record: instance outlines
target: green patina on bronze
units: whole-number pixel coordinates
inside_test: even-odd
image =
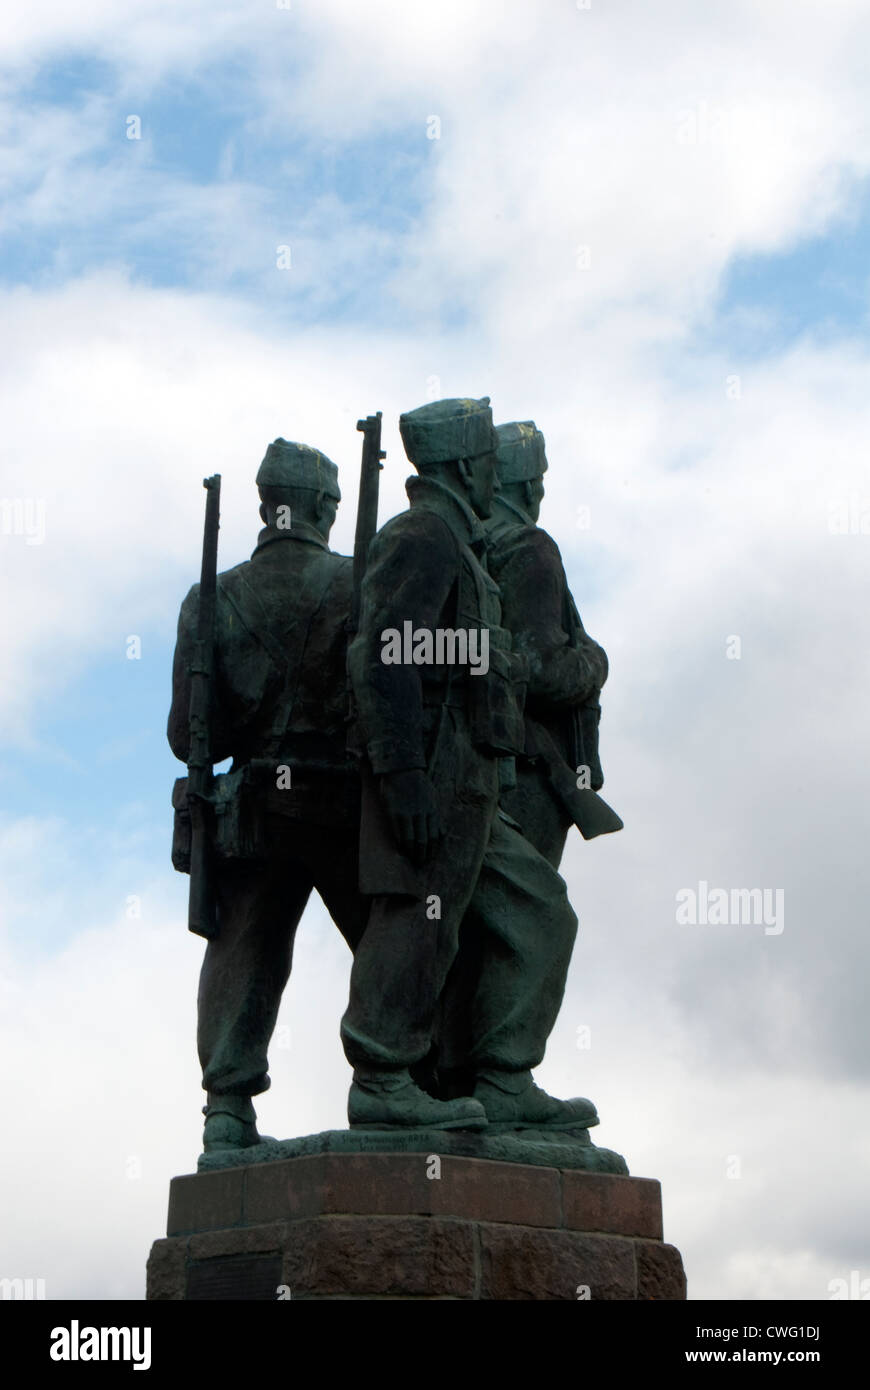
[[[212,762],[232,757],[232,768],[192,801],[184,780],[176,785],[176,867],[190,868],[189,810],[207,818],[210,850],[205,867],[216,905],[200,981],[198,1042],[207,1102],[202,1168],[326,1151],[437,1151],[612,1172],[627,1171],[620,1156],[591,1144],[588,1131],[599,1119],[590,1100],[551,1098],[532,1082],[562,1001],[578,922],[557,867],[571,822],[589,838],[622,825],[598,795],[597,722],[607,657],[582,629],[555,543],[535,525],[546,464],[542,437],[530,422],[494,429],[488,398],[434,402],[401,416],[401,436],[418,476],[407,480],[409,507],[374,535],[380,416],[359,423],[367,434],[356,563],[327,547],[340,495],[335,466],[318,450],[280,440],[270,446],[258,477],[264,527],[251,560],[217,577],[211,644],[200,621],[200,585],[181,606],[169,739],[182,761],[202,745],[202,727],[191,723],[191,690],[208,681],[208,748]],[[286,1141],[259,1140],[251,1098],[269,1087],[267,1051],[290,970],[294,930],[315,887],[354,954],[350,994],[340,1033],[353,1074],[348,1106],[350,1130]],[[386,663],[383,634],[411,631],[461,631],[486,639],[487,665]],[[591,786],[576,787],[580,766],[591,768]]]
[[[525,704],[525,751],[518,763],[516,787],[505,793],[502,804],[520,825],[526,837],[558,869],[570,825],[575,824],[586,839],[622,829],[622,821],[597,794],[604,782],[597,746],[601,688],[608,676],[607,653],[586,634],[570,590],[557,544],[537,523],[544,492],[544,474],[548,468],[543,434],[529,421],[497,426],[497,463],[500,485],[489,524],[488,567],[501,592],[503,619],[512,634],[514,649],[528,657],[530,672]]]
[[[487,1131],[422,1129],[408,1130],[395,1126],[388,1130],[368,1130],[357,1128],[324,1132],[283,1141],[265,1140],[249,1148],[203,1153],[198,1160],[198,1172],[204,1172],[326,1153],[348,1154],[401,1153],[466,1157],[560,1169],[627,1175],[628,1169],[622,1155],[592,1144],[587,1130],[581,1127],[566,1132],[526,1130],[491,1134]]]

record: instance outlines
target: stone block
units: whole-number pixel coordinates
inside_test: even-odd
[[[563,1224],[567,1229],[658,1239],[662,1238],[661,1184],[654,1180],[620,1176],[567,1171],[562,1174],[563,1194]]]
[[[155,1301],[183,1300],[187,1297],[186,1286],[186,1239],[161,1239],[154,1242],[148,1259],[146,1271],[146,1300]]]
[[[189,1237],[188,1244],[189,1258],[197,1260],[227,1256],[248,1255],[279,1251],[284,1247],[286,1235],[284,1223],[275,1222],[253,1227],[238,1227],[209,1232],[200,1232]]]
[[[557,1170],[459,1157],[417,1154],[323,1155],[254,1167],[248,1170],[243,1218],[250,1223],[327,1215],[426,1215],[554,1227],[560,1223],[560,1182]]]
[[[217,1171],[176,1177],[171,1181],[167,1235],[171,1236],[230,1227],[241,1224],[245,1169],[226,1169]]]
[[[655,1241],[639,1240],[635,1242],[638,1276],[638,1292],[636,1297],[640,1300],[673,1301],[686,1299],[686,1278],[680,1253],[674,1246]]]
[[[291,1297],[436,1298],[472,1299],[475,1295],[475,1263],[474,1232],[471,1223],[429,1217],[321,1217],[289,1225],[282,1281],[290,1287]]]
[[[576,1232],[484,1225],[480,1227],[481,1282],[479,1298],[500,1300],[575,1301],[581,1296],[578,1291],[588,1288],[590,1300],[633,1300],[636,1296],[636,1273],[632,1242],[616,1237],[585,1235]]]

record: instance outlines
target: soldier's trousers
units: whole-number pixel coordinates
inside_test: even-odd
[[[282,995],[290,974],[295,933],[312,890],[316,889],[352,951],[356,948],[365,926],[368,905],[358,892],[358,828],[321,827],[279,815],[267,817],[268,855],[267,862],[226,862],[219,866],[217,881],[219,933],[207,946],[199,982],[197,1043],[203,1074],[203,1089],[217,1095],[253,1096],[269,1088],[267,1048],[274,1030]]]
[[[383,895],[374,898],[365,933],[354,958],[349,1005],[341,1026],[346,1057],[356,1067],[414,1067],[439,1048],[439,1067],[475,1073],[485,1069],[520,1071],[539,1065],[560,1008],[578,923],[560,875],[497,807],[454,804],[446,834],[421,874],[427,899]]]
[[[502,793],[501,806],[520,826],[525,836],[553,867],[559,869],[568,833],[573,822],[552,788],[544,768],[526,765],[519,759],[516,770],[516,788]]]

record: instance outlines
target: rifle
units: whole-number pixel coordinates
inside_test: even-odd
[[[348,631],[351,638],[357,633],[359,624],[362,582],[365,571],[369,546],[377,530],[377,522],[379,487],[379,474],[383,466],[381,462],[387,455],[380,447],[382,415],[380,411],[357,422],[357,430],[364,434],[361,465],[359,497],[353,557],[353,586],[352,605]]]
[[[364,750],[360,734],[350,666],[350,646],[358,631],[361,606],[361,589],[367,562],[368,549],[377,530],[377,520],[380,473],[386,453],[380,448],[381,428],[381,411],[357,422],[357,429],[364,434],[353,561],[351,611],[347,622],[348,652],[347,675],[347,751],[359,760]]]
[[[189,718],[190,734],[187,795],[191,824],[190,883],[188,925],[190,931],[211,941],[218,932],[211,837],[213,774],[211,735],[216,617],[217,573],[217,554],[221,476],[215,475],[202,481],[207,493],[197,627],[193,660],[190,667],[191,683]]]

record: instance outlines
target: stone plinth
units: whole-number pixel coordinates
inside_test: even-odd
[[[178,1177],[171,1182],[167,1238],[154,1243],[148,1265],[148,1299],[431,1299],[490,1300],[680,1300],[687,1294],[680,1252],[663,1243],[660,1184],[655,1180],[430,1153],[325,1153]]]

